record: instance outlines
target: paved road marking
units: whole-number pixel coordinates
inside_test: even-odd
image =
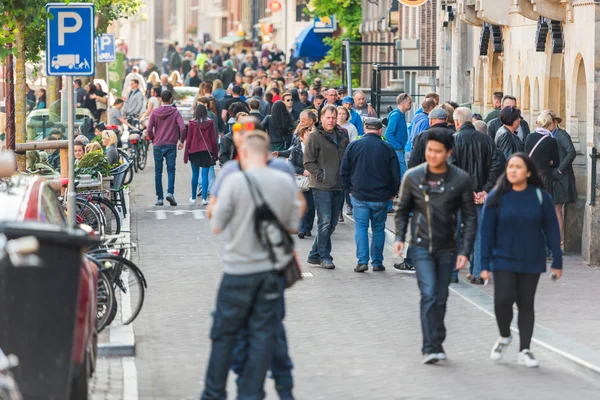
[[[134,357],[123,357],[122,360],[123,384],[123,400],[139,400],[138,391],[137,370]]]
[[[154,213],[157,220],[164,220],[168,218],[169,214],[180,216],[188,214],[192,214],[194,219],[199,220],[206,219],[206,210],[202,209],[184,210],[178,209],[180,210],[147,210],[148,213]]]
[[[302,277],[314,277],[314,275],[310,272],[303,272],[301,273]]]

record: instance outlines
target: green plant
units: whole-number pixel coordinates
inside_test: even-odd
[[[75,168],[75,172],[76,178],[84,174],[88,174],[92,176],[92,178],[98,178],[98,172],[104,177],[109,176],[111,171],[111,167],[106,158],[103,152],[98,150],[89,153],[83,156]]]

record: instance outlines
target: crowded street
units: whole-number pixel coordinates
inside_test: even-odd
[[[0,400],[253,400],[598,399],[600,391],[600,307],[597,296],[600,273],[600,213],[599,170],[600,120],[598,2],[539,0],[97,0],[66,2],[1,0],[0,5],[0,221]]]

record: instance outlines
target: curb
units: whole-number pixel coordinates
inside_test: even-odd
[[[568,338],[536,322],[534,326],[534,334],[532,342],[562,357],[572,363],[596,373],[600,374],[600,352],[595,351]],[[449,289],[456,294],[489,316],[495,318],[493,297],[484,291],[472,285],[464,279],[459,276],[461,285],[450,285]],[[387,248],[391,250],[395,241],[395,234],[390,230],[385,228],[385,244]],[[519,331],[517,326],[518,314],[515,310],[511,330],[516,335]],[[348,215],[344,212],[343,214],[346,220],[355,226],[354,216]],[[371,231],[369,227],[369,235],[371,235]]]
[[[109,343],[98,344],[98,357],[131,357],[135,356],[135,337],[132,324],[109,327]],[[129,190],[125,191],[125,200],[127,209],[129,212],[127,217],[123,219],[123,226],[122,231],[125,235],[123,242],[130,242],[131,222],[130,218],[131,214]],[[121,310],[122,322],[126,320],[127,309],[131,312],[129,295],[123,295],[119,307]]]

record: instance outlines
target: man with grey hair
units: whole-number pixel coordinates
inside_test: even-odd
[[[425,162],[425,151],[428,135],[428,130],[432,128],[442,128],[447,129],[448,114],[442,107],[437,107],[429,112],[429,128],[415,136],[413,144],[413,148],[408,163],[408,168],[412,168]]]
[[[366,102],[365,96],[364,92],[360,90],[356,90],[353,95],[354,101],[354,107],[356,111],[360,116],[363,120],[370,117],[376,117],[375,111],[371,104]]]
[[[483,133],[487,135],[488,126],[487,125],[484,121],[480,120],[478,120],[473,122],[475,129],[482,133]]]
[[[472,111],[465,107],[458,107],[454,112],[454,119],[457,132],[454,136],[454,150],[450,160],[454,164],[471,175],[474,189],[474,202],[476,206],[477,218],[481,215],[482,208],[488,194],[494,186],[497,178],[501,173],[500,168],[501,162],[494,143],[491,137],[476,130],[472,122]],[[480,277],[481,267],[479,260],[479,236],[477,234],[474,253],[471,257],[470,280],[472,284],[483,284],[484,280]],[[452,282],[458,282],[458,271],[453,272]],[[460,234],[456,234],[459,239]]]

